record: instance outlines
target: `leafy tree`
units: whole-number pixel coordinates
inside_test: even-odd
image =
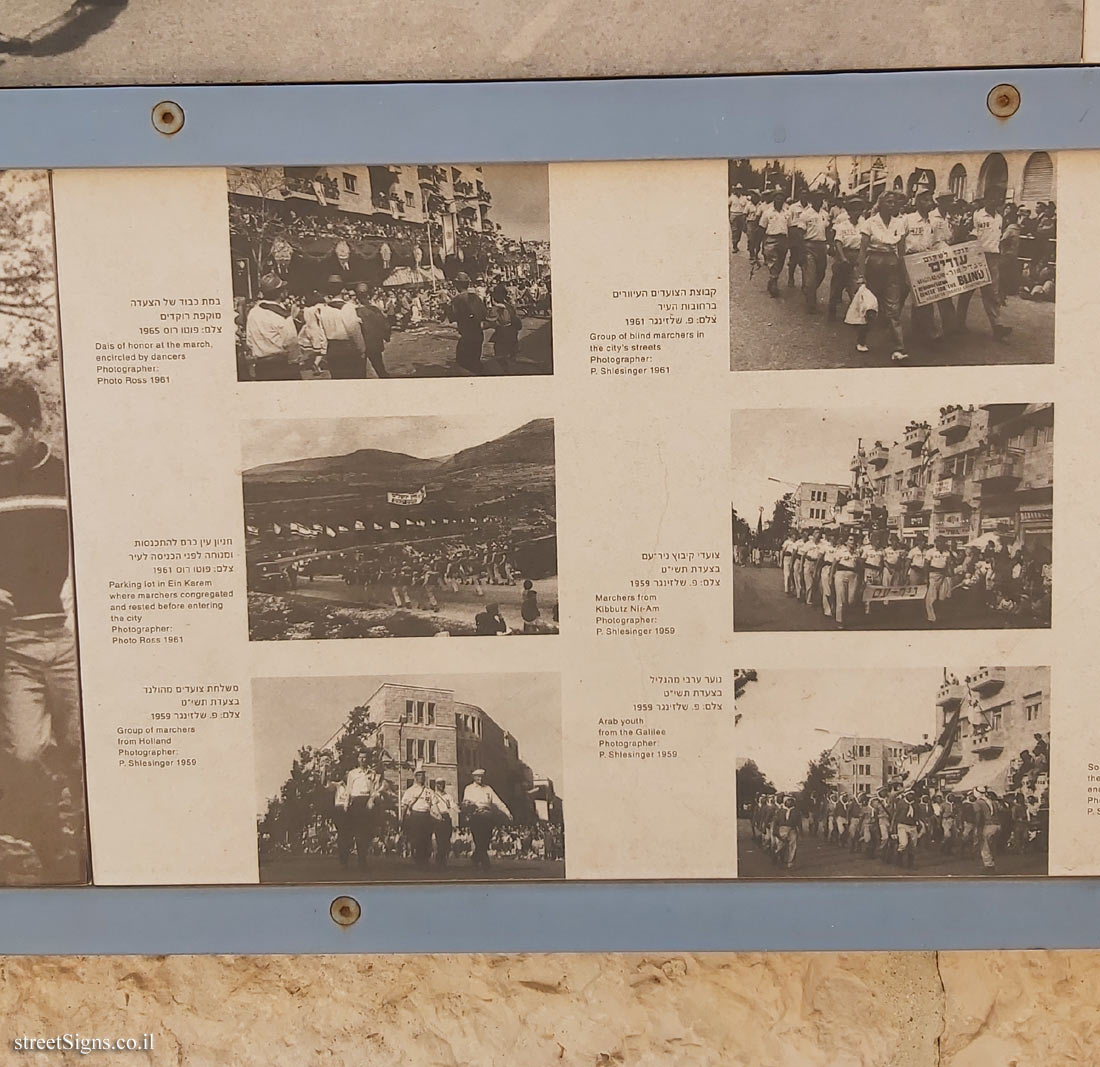
[[[771,782],[760,770],[755,761],[749,759],[737,767],[735,774],[737,802],[740,808],[754,804],[759,795],[771,795],[777,792],[776,788]]]
[[[798,793],[798,798],[802,805],[808,808],[811,804],[822,800],[831,791],[831,784],[836,775],[836,769],[830,751],[825,749],[815,760],[810,761],[807,767],[807,772]]]
[[[787,538],[792,530],[795,512],[794,496],[793,492],[788,492],[775,502],[771,521],[766,530],[765,535],[769,548],[778,549]]]
[[[739,515],[735,509],[732,512],[733,534],[733,542],[735,546],[747,546],[752,544],[753,540],[753,532],[748,522]]]

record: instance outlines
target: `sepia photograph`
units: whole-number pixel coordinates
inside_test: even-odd
[[[256,420],[242,424],[243,476],[250,636],[252,640],[300,640],[434,636],[531,636],[558,633],[554,424],[550,418],[518,423],[514,416],[412,416],[326,419]]]
[[[802,157],[786,159],[736,159],[729,162],[730,288],[731,370],[813,369],[847,367],[1037,364],[1053,362],[1057,249],[1057,205],[1055,155],[1037,152]]]
[[[1002,875],[1035,876],[1048,874],[1051,718],[1049,667],[980,666],[963,668],[740,671],[737,726],[738,876],[742,878],[925,877]]]
[[[946,404],[935,410],[908,412],[887,409],[743,410],[733,413],[731,447],[733,465],[734,627],[739,631],[1047,628],[1051,625],[1053,520],[1054,406],[1050,402],[976,405]]]
[[[239,381],[362,379],[496,375],[544,375],[553,373],[549,228],[549,173],[547,165],[466,165],[432,164],[230,168],[227,173]]]
[[[435,677],[383,677],[260,678],[253,681],[260,873],[261,883],[375,882],[558,879],[565,877],[563,801],[554,784],[562,779],[560,680],[553,674],[467,674]]]
[[[4,171],[0,173],[0,885],[83,884],[89,879],[80,695],[73,607],[70,529],[50,184],[45,172]]]

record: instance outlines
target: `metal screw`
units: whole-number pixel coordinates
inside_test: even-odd
[[[1001,84],[994,87],[990,92],[987,98],[987,105],[990,112],[996,117],[1004,119],[1011,117],[1018,111],[1021,101],[1021,95],[1018,89],[1010,84]]]
[[[334,899],[330,906],[330,916],[335,923],[342,926],[350,926],[356,923],[361,916],[361,907],[357,900],[348,896],[341,896]]]
[[[181,106],[171,101],[162,101],[155,106],[152,111],[152,123],[155,129],[162,134],[169,136],[176,134],[183,128],[185,120],[184,112]]]

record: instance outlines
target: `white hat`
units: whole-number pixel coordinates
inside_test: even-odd
[[[482,768],[477,768],[472,771],[471,774],[472,777],[483,776],[486,774],[485,770]]]
[[[414,770],[414,774],[421,773],[425,773],[425,767],[423,761],[418,761],[415,766]]]

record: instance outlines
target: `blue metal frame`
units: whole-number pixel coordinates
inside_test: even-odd
[[[427,160],[497,162],[805,155],[1100,147],[1100,68],[1083,66],[963,71],[732,76],[728,77],[515,82],[13,89],[0,90],[0,166],[15,168],[302,164],[349,161],[415,163]],[[1023,96],[1020,111],[1009,120],[994,119],[985,105],[989,90],[1003,81],[1016,85]],[[187,115],[183,130],[170,138],[154,131],[150,117],[154,104],[165,99],[179,102]]]
[[[945,151],[1100,148],[1100,68],[1058,68],[505,83],[91,88],[0,90],[0,168],[37,168],[455,161],[494,162],[751,157]],[[302,888],[77,889],[0,891],[0,953],[239,953],[952,949],[1100,947],[1100,881],[1083,879],[891,881],[481,884]],[[989,89],[1003,81],[1019,87],[1023,106],[1009,121],[995,119],[985,107]],[[176,100],[186,112],[184,129],[170,138],[153,131],[151,109],[162,100]],[[359,899],[364,916],[351,928],[340,928],[329,918],[329,902],[342,893]]]
[[[0,952],[7,954],[105,954],[422,952],[687,951],[1100,948],[1100,880],[1051,879],[1042,881],[935,881],[754,883],[594,883],[296,888],[8,890],[0,893]],[[352,927],[338,927],[329,916],[330,901],[342,894],[352,895],[362,904],[362,918]]]

